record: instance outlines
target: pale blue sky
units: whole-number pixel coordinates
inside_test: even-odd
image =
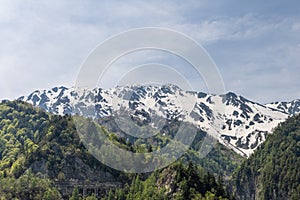
[[[83,61],[96,46],[107,38],[118,33],[134,28],[153,26],[170,28],[181,32],[193,38],[206,49],[217,65],[223,77],[226,90],[235,92],[250,99],[264,103],[272,101],[288,101],[300,97],[300,2],[296,0],[241,1],[237,0],[199,1],[90,1],[65,1],[61,0],[47,1],[26,1],[0,0],[0,99],[6,98],[13,99],[19,96],[28,94],[36,89],[44,89],[61,85],[70,86],[74,85],[77,74]]]

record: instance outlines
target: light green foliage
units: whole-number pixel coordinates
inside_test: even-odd
[[[68,176],[63,167],[67,157],[71,160],[77,157],[92,169],[105,171],[125,182],[133,182],[123,188],[110,191],[106,198],[122,200],[129,199],[210,199],[229,199],[229,195],[224,189],[223,182],[221,176],[217,181],[212,173],[216,173],[229,177],[243,159],[233,152],[218,144],[205,159],[197,159],[197,150],[201,145],[202,140],[205,134],[201,132],[197,134],[196,139],[187,153],[178,162],[152,174],[140,175],[124,174],[113,170],[105,166],[92,157],[80,142],[72,118],[68,116],[57,116],[48,114],[25,103],[15,101],[0,103],[0,199],[61,199],[61,195],[49,179],[39,178],[35,175],[27,172],[32,163],[43,160],[51,179],[66,180]],[[300,199],[300,188],[299,184],[300,176],[300,130],[300,116],[291,119],[279,126],[256,153],[243,163],[236,174],[235,183],[237,187],[237,196],[241,193],[259,194],[259,199],[275,199],[274,195],[284,198],[288,196],[292,199]],[[147,139],[134,139],[111,132],[100,125],[94,123],[86,118],[82,124],[88,133],[84,136],[87,142],[96,143],[104,147],[103,156],[115,159],[117,161],[122,159],[119,155],[113,152],[98,140],[97,132],[101,129],[111,142],[123,149],[134,152],[154,152],[170,142],[178,127],[177,123],[171,124],[165,128],[165,134],[159,133],[154,137]],[[70,199],[81,199],[75,188]],[[201,167],[192,164],[190,160],[195,161],[199,165],[211,170],[209,173]],[[84,199],[97,199],[93,195]],[[125,161],[130,166],[131,158]],[[172,150],[168,156],[174,156]],[[180,146],[176,144],[173,148]]]
[[[15,101],[11,102],[10,101],[0,103],[0,178],[1,182],[0,187],[0,194],[5,194],[3,198],[11,199],[13,196],[17,199],[33,199],[31,198],[20,198],[23,194],[19,192],[11,189],[15,185],[20,182],[24,185],[16,185],[26,190],[28,184],[31,184],[33,191],[37,187],[39,191],[37,199],[60,199],[51,197],[61,195],[51,184],[44,184],[44,179],[38,179],[38,177],[48,177],[52,180],[68,181],[69,177],[65,166],[72,164],[76,158],[81,160],[85,164],[97,172],[101,170],[114,176],[119,176],[120,172],[115,171],[105,166],[88,153],[80,141],[74,125],[73,120],[70,116],[56,116],[35,108],[32,105],[22,102]],[[26,171],[32,171],[32,174],[41,173],[42,176],[32,175],[25,185],[24,180]],[[38,182],[41,186],[35,186]],[[91,126],[94,124],[90,123],[87,125]],[[126,176],[122,179],[126,181]],[[79,168],[78,173],[81,172]]]
[[[79,191],[77,187],[76,186],[73,190],[72,195],[69,200],[79,200]]]
[[[61,199],[61,196],[57,189],[55,188],[49,179],[45,179],[36,177],[34,174],[28,173],[23,175],[17,179],[13,178],[10,178],[0,179],[0,186],[1,184],[0,192],[0,196],[4,199],[28,199],[39,200],[44,199],[48,200],[53,199],[57,199],[57,200]]]
[[[186,166],[181,163],[183,162],[177,162],[166,168],[162,170],[154,172],[144,180],[141,180],[140,175],[136,175],[133,179],[130,187],[126,187],[122,190],[117,190],[114,193],[111,191],[106,199],[126,200],[139,199],[159,200],[176,199],[180,200],[197,199],[217,199],[224,200],[229,199],[229,195],[225,192],[221,183],[216,182],[214,176],[207,172],[203,168],[195,167],[190,161]]]
[[[0,104],[0,169],[0,173],[3,176],[5,169],[7,172],[10,167],[9,174],[17,177],[20,176],[24,169],[25,160],[38,149],[37,141],[34,140],[34,132],[42,132],[46,124],[49,123],[49,117],[46,113],[34,108],[28,104],[17,102],[7,102]]]

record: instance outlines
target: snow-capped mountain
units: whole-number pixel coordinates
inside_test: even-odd
[[[183,91],[178,87],[174,85],[153,86],[147,85],[140,86],[135,85],[105,89],[98,88],[92,89],[84,89],[60,87],[56,87],[49,90],[39,90],[35,91],[28,96],[19,97],[19,100],[25,101],[42,108],[49,112],[60,115],[69,114],[78,114],[86,117],[99,118],[112,116],[120,110],[125,109],[129,114],[130,119],[134,119],[137,124],[151,124],[159,127],[162,119],[174,119],[186,121],[209,133],[216,132],[214,125],[217,121],[221,123],[218,134],[215,134],[221,143],[233,149],[237,152],[245,156],[249,156],[260,144],[264,142],[267,135],[271,133],[273,128],[279,123],[285,120],[289,115],[299,112],[299,103],[289,104],[285,104],[284,110],[276,107],[280,104],[274,104],[262,105],[246,99],[233,93],[228,93],[224,95],[217,95],[200,92]],[[293,111],[288,113],[291,109],[290,105],[293,105]]]
[[[294,100],[290,102],[275,102],[267,104],[265,105],[271,108],[273,108],[279,110],[280,110],[291,115],[296,115],[300,113],[300,99],[295,99],[297,100]]]

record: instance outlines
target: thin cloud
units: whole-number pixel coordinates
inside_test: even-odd
[[[269,9],[265,2],[253,1],[242,6],[235,1],[221,1],[217,3],[209,1],[188,1],[183,3],[179,1],[153,1],[149,2],[141,1],[63,1],[59,0],[51,1],[29,1],[23,2],[7,0],[2,0],[0,10],[0,98],[16,98],[21,95],[27,94],[36,89],[49,88],[58,85],[73,86],[81,64],[92,49],[108,37],[128,29],[149,26],[167,27],[182,32],[195,39],[206,48],[219,67],[224,79],[227,90],[232,90],[258,101],[281,100],[289,100],[300,97],[295,88],[300,86],[298,82],[300,73],[295,73],[299,67],[300,60],[299,56],[300,33],[299,16],[296,11],[297,1],[288,1],[281,3],[277,1],[272,4],[273,10]],[[283,91],[285,87],[284,97],[280,97],[273,91]],[[279,81],[275,80],[284,72],[286,78]],[[256,83],[262,83],[268,87],[257,88]],[[157,60],[162,60],[158,55]],[[259,93],[264,95],[254,95]]]

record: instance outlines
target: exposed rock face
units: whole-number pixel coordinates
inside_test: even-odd
[[[66,198],[72,194],[74,188],[78,188],[80,194],[83,196],[91,195],[92,193],[96,195],[95,196],[100,198],[105,196],[111,188],[112,189],[123,187],[123,183],[118,180],[118,174],[114,174],[115,172],[105,167],[96,161],[93,161],[95,165],[88,164],[83,160],[77,156],[69,154],[62,159],[59,164],[59,168],[53,169],[47,165],[47,158],[41,158],[40,160],[36,160],[30,165],[28,169],[39,176],[46,176],[54,180],[56,186],[59,190],[61,192],[62,196]]]
[[[290,115],[296,115],[300,113],[300,99],[295,99],[297,100],[294,100],[290,102],[273,102],[265,105],[271,108],[273,108],[289,114]]]
[[[173,119],[186,121],[195,125],[204,131],[214,135],[223,144],[244,156],[249,156],[259,145],[263,143],[266,137],[278,123],[284,121],[289,115],[298,113],[300,109],[299,99],[290,103],[276,103],[264,105],[248,100],[231,92],[224,95],[207,94],[202,92],[196,92],[184,91],[174,85],[152,86],[145,86],[133,85],[104,90],[100,88],[90,89],[84,89],[60,87],[56,87],[49,90],[36,91],[28,96],[19,97],[19,99],[40,107],[51,113],[62,115],[69,114],[78,114],[86,117],[97,118],[112,117],[119,109],[125,109],[129,113],[129,117],[138,125],[152,124],[155,126],[154,120],[157,116],[163,119]],[[216,125],[216,120],[221,121],[221,124]]]

